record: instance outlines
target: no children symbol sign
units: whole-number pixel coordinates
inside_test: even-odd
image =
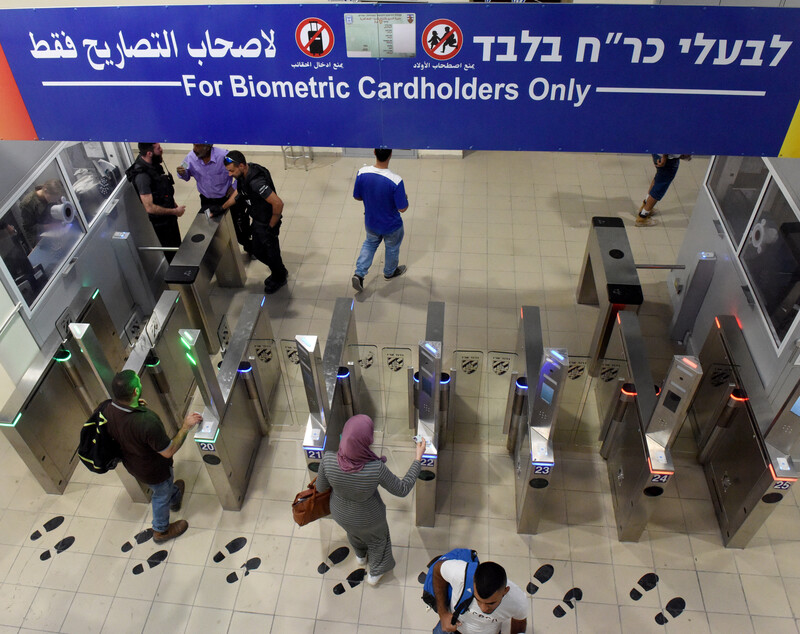
[[[463,36],[460,28],[453,21],[445,19],[437,19],[430,23],[425,29],[422,36],[422,42],[423,48],[428,55],[434,59],[439,60],[447,60],[452,58],[460,51],[463,41]]]
[[[334,35],[330,26],[325,22],[317,18],[307,18],[300,23],[296,30],[296,41],[298,46],[302,52],[311,57],[323,57],[332,51],[334,40]]]

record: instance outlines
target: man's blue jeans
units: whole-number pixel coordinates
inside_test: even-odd
[[[181,498],[179,489],[174,485],[174,474],[172,469],[170,469],[170,475],[168,479],[156,485],[148,485],[152,491],[152,496],[151,500],[153,512],[153,519],[152,526],[154,531],[159,532],[164,532],[168,530],[170,515],[170,506],[179,502]]]
[[[366,228],[366,237],[356,264],[356,276],[365,277],[373,261],[374,255],[381,241],[384,240],[386,253],[385,257],[384,272],[384,276],[391,276],[397,268],[399,263],[399,254],[400,246],[404,236],[404,229],[402,225],[400,228],[388,234],[380,234],[372,232],[369,228]]]

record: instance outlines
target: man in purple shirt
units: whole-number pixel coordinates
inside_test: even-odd
[[[189,181],[191,177],[195,178],[198,191],[200,195],[201,206],[203,210],[208,209],[212,216],[223,213],[222,205],[234,191],[233,182],[227,170],[223,160],[228,150],[216,148],[211,144],[193,144],[193,150],[187,154],[183,162],[176,170],[179,177],[185,181]],[[237,240],[249,255],[252,251],[252,234],[249,217],[243,205],[237,203],[230,208],[236,234]]]

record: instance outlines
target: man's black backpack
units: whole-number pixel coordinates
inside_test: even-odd
[[[103,412],[112,400],[106,400],[97,407],[82,428],[78,450],[78,455],[85,466],[94,473],[102,474],[115,468],[123,456],[118,443],[111,435],[107,426],[107,421]]]

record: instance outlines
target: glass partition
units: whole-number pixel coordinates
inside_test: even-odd
[[[39,175],[34,181],[0,217],[0,257],[28,307],[32,306],[50,279],[65,261],[68,255],[84,234],[85,230],[57,164],[54,160]]]
[[[768,169],[761,157],[744,157],[730,156],[728,157],[716,157],[708,179],[708,187],[715,202],[735,248],[739,247],[767,177]]]
[[[86,221],[90,225],[103,205],[110,197],[122,177],[121,157],[113,143],[90,142],[72,143],[62,150],[59,156],[78,203]]]
[[[775,180],[771,179],[754,221],[749,231],[739,257],[775,338],[780,343],[789,331],[797,315],[800,301],[800,222],[797,215]]]

